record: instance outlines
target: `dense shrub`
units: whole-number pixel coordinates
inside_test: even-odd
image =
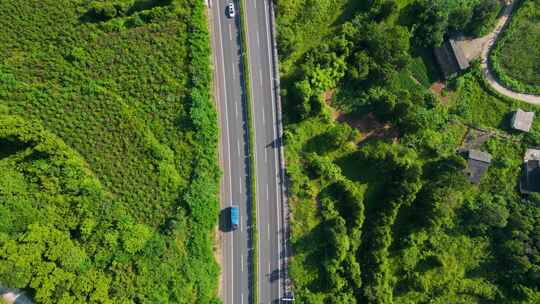
[[[340,18],[315,19],[301,32],[304,20],[294,18],[303,14],[308,1],[279,1],[278,25],[286,48],[281,48],[283,99],[286,105],[285,147],[292,219],[291,223],[294,257],[291,261],[291,272],[297,301],[304,303],[534,303],[539,299],[535,238],[533,231],[537,196],[528,196],[528,202],[521,201],[517,187],[524,148],[538,141],[537,121],[529,135],[523,135],[508,131],[509,114],[518,107],[537,112],[535,107],[507,99],[488,89],[477,63],[468,73],[448,83],[448,87],[437,96],[427,90],[434,78],[427,75],[427,67],[434,64],[427,53],[447,35],[462,32],[479,35],[492,27],[498,6],[491,1],[457,0],[448,1],[371,1],[363,6],[335,1],[336,7],[350,8],[339,13]],[[464,136],[471,125],[485,128],[491,139],[475,148],[490,152],[494,159],[479,185],[473,185],[463,172],[468,164],[457,152],[469,139]],[[349,127],[336,127],[339,123],[366,130],[365,138],[355,146],[346,139]],[[301,38],[317,26],[323,39],[287,41],[290,37]],[[519,207],[527,210],[516,223],[511,222]],[[488,11],[478,11],[486,5]],[[317,5],[329,5],[323,1]]]
[[[4,216],[0,225],[0,281],[14,287],[25,288],[41,303],[111,303],[126,302],[149,303],[217,303],[218,267],[213,257],[212,236],[218,213],[217,116],[210,96],[211,82],[209,39],[203,1],[172,1],[58,1],[2,2],[1,39],[7,43],[0,51],[0,92],[1,112],[15,113],[24,118],[1,120],[3,129],[13,133],[2,137],[1,161],[7,175],[2,181],[12,180],[17,184],[2,183],[0,207]],[[102,6],[108,20],[89,20],[85,12]],[[117,13],[112,14],[111,3]]]
[[[454,1],[438,0],[434,1],[418,0],[414,4],[411,13],[415,27],[415,41],[416,45],[426,47],[440,46],[447,35],[452,35],[461,33],[477,37],[485,35],[494,27],[496,19],[501,8],[499,0],[464,0]]]

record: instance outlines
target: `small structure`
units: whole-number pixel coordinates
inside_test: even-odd
[[[529,132],[531,128],[534,118],[534,112],[530,112],[522,111],[524,110],[518,108],[516,112],[515,111],[512,117],[511,125],[513,129],[525,132]]]
[[[488,153],[477,150],[472,149],[464,152],[468,163],[465,171],[468,176],[470,181],[474,184],[479,184],[482,177],[484,175],[490,164],[493,157]]]
[[[540,149],[531,148],[526,151],[524,159],[523,170],[522,176],[520,182],[520,192],[524,194],[528,194],[533,193],[540,192]]]
[[[441,46],[434,49],[435,56],[444,77],[446,79],[468,68],[469,68],[470,64],[464,52],[454,39],[448,39],[450,40],[445,40]]]

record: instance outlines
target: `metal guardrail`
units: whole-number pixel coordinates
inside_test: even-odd
[[[283,235],[282,240],[283,256],[281,269],[283,270],[283,286],[279,287],[283,289],[284,299],[293,299],[292,283],[289,277],[288,271],[289,259],[289,254],[290,250],[289,246],[290,228],[289,229],[290,212],[288,207],[287,192],[287,185],[285,173],[285,160],[283,146],[283,130],[282,105],[280,92],[279,61],[276,36],[275,5],[273,0],[268,0],[270,15],[270,23],[271,31],[270,35],[272,44],[272,56],[274,80],[274,85],[273,87],[277,111],[278,143],[280,163],[281,195],[282,225]]]
[[[243,80],[244,100],[246,108],[248,132],[249,165],[250,195],[251,232],[248,237],[251,239],[251,247],[249,253],[251,264],[251,272],[249,282],[251,293],[249,298],[249,302],[255,304],[259,302],[258,280],[259,270],[259,259],[257,216],[257,180],[256,165],[254,155],[255,148],[253,122],[253,102],[251,94],[251,74],[249,62],[249,46],[247,32],[247,23],[246,25],[247,16],[245,10],[245,0],[238,0],[240,33],[241,53],[241,64],[243,72]]]

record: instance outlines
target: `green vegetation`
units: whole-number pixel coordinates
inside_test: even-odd
[[[246,105],[247,111],[248,130],[249,136],[248,138],[249,152],[250,204],[251,216],[251,238],[252,250],[250,251],[252,264],[250,287],[252,292],[251,303],[259,303],[258,290],[258,273],[259,269],[258,258],[258,242],[257,213],[257,205],[256,201],[257,191],[257,181],[255,160],[254,153],[255,149],[254,145],[253,114],[251,91],[251,86],[249,64],[249,53],[247,37],[247,28],[245,12],[245,5],[244,0],[240,0],[240,12],[243,14],[240,20],[241,26],[241,38],[243,51],[242,54],[242,62],[245,90],[246,97],[244,101]]]
[[[503,85],[515,91],[526,93],[540,94],[540,0],[523,0],[512,17],[510,24],[505,31],[492,52],[490,60],[494,72]]]
[[[47,1],[5,1],[0,4],[3,47],[0,51],[0,130],[2,178],[0,184],[2,217],[0,225],[0,281],[7,286],[28,289],[38,303],[219,303],[216,292],[219,270],[212,253],[213,234],[218,212],[217,117],[210,94],[209,39],[203,1]]]
[[[420,46],[427,47],[440,45],[447,34],[451,35],[460,33],[476,37],[482,36],[486,34],[494,27],[496,18],[500,10],[500,0],[438,0],[434,1],[420,0],[415,2],[402,12],[401,22],[410,25],[414,24],[415,43]]]
[[[540,206],[534,196],[522,197],[517,190],[523,154],[527,147],[540,144],[540,126],[537,119],[531,132],[526,135],[510,130],[510,113],[519,107],[540,113],[538,108],[503,98],[488,88],[477,63],[462,76],[452,80],[438,96],[427,90],[437,78],[428,46],[433,46],[451,29],[446,22],[454,19],[443,16],[443,27],[436,24],[441,12],[452,13],[454,9],[490,5],[488,1],[462,1],[452,8],[449,1],[429,5],[424,1],[402,1],[380,0],[362,6],[340,1],[316,1],[318,6],[335,9],[328,11],[311,10],[312,1],[278,1],[278,21],[285,122],[284,136],[291,212],[292,246],[291,273],[298,303],[536,303],[540,297],[540,248],[536,226],[540,219]],[[467,162],[456,152],[467,143],[466,134],[474,131],[473,127],[483,129],[488,138],[477,147],[493,155],[493,162],[478,186],[471,184],[464,173]],[[492,27],[494,14],[472,27],[477,30]],[[318,39],[306,39],[315,32]],[[411,16],[429,16],[417,20]]]

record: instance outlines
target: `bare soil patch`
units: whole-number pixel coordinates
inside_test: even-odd
[[[442,93],[444,92],[446,88],[446,84],[442,82],[436,82],[430,87],[430,91],[434,93],[437,97],[438,96],[442,104],[444,105],[448,104],[448,103],[450,99],[450,93],[446,92],[446,94]]]
[[[356,129],[360,132],[361,136],[357,143],[360,144],[365,141],[372,138],[381,139],[389,139],[395,142],[398,140],[399,134],[398,130],[395,127],[388,123],[383,123],[378,120],[373,113],[369,113],[359,118],[348,115],[336,110],[332,105],[332,99],[336,90],[330,90],[323,93],[323,97],[325,102],[329,107],[331,109],[332,117],[335,121],[342,123],[347,123],[352,128]]]
[[[480,150],[486,141],[487,142],[494,135],[489,132],[484,130],[469,128],[462,141],[460,149],[463,151],[473,149]]]
[[[398,130],[389,123],[383,123],[378,120],[373,113],[369,113],[360,118],[355,118],[349,115],[340,114],[337,118],[337,121],[343,123],[347,123],[353,128],[357,129],[362,135],[357,143],[359,144],[367,140],[372,138],[381,139],[389,139],[393,141],[397,141],[399,134]]]

